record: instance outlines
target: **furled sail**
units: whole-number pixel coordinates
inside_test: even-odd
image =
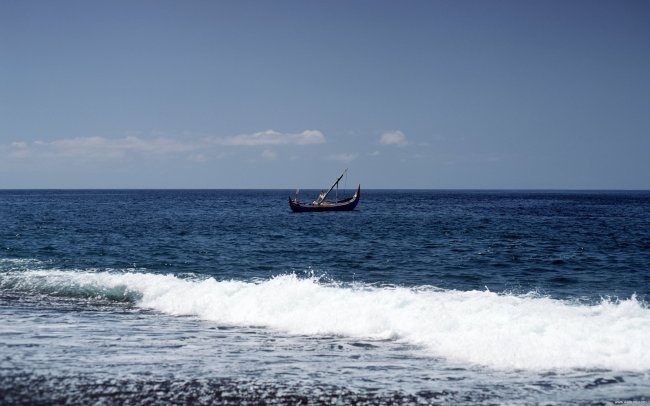
[[[319,205],[324,201],[327,196],[338,184],[343,177],[346,173],[348,169],[346,168],[342,174],[338,177],[334,183],[329,189],[328,191],[320,194],[317,200],[314,201],[313,204]]]

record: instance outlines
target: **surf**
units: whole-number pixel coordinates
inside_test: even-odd
[[[359,339],[399,341],[414,345],[426,355],[497,369],[547,370],[568,369],[597,369],[639,371],[650,371],[650,309],[634,296],[623,300],[602,299],[598,304],[584,304],[534,295],[521,295],[481,291],[444,290],[429,286],[410,288],[395,286],[377,286],[361,283],[346,285],[323,281],[315,277],[302,278],[292,274],[257,281],[217,280],[213,278],[183,277],[132,271],[41,270],[11,271],[0,274],[0,289],[42,294],[126,301],[138,306],[175,316],[191,316],[224,325],[257,326],[296,335],[319,336],[334,335]]]

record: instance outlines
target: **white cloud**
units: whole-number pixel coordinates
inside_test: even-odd
[[[376,156],[380,155],[380,151],[376,150],[368,154],[371,156]]]
[[[320,144],[325,142],[325,137],[320,131],[314,130],[306,130],[300,133],[295,134],[289,133],[282,133],[272,130],[266,130],[266,131],[249,134],[244,134],[226,137],[215,137],[211,138],[212,142],[220,145],[239,146],[254,146],[277,145],[301,145]]]
[[[70,158],[74,157],[90,159],[111,159],[123,157],[129,153],[135,153],[145,155],[167,155],[193,152],[200,148],[200,144],[188,142],[181,142],[167,138],[144,139],[134,136],[129,136],[121,138],[108,138],[96,136],[82,137],[68,138],[52,141],[14,142],[8,146],[3,147],[1,151],[8,151],[8,156],[16,158],[24,158],[61,157]]]
[[[407,145],[408,142],[404,133],[398,130],[394,131],[386,132],[382,134],[380,140],[380,144],[385,145],[393,145],[400,146]]]
[[[267,160],[273,160],[277,159],[277,153],[274,151],[267,149],[263,151],[262,150],[261,157]]]
[[[125,138],[124,142],[117,146],[128,150],[140,152],[147,154],[176,154],[194,151],[200,148],[199,144],[192,142],[181,142],[168,138],[157,138],[149,140],[139,138],[134,136],[130,136]]]
[[[154,137],[144,137],[133,134],[117,138],[110,138],[97,136],[66,138],[50,141],[15,141],[9,144],[0,145],[0,157],[6,157],[15,159],[42,158],[72,158],[88,160],[97,160],[118,159],[129,155],[152,156],[183,156],[191,160],[199,162],[206,161],[208,156],[217,155],[218,150],[209,155],[210,149],[216,150],[216,146],[257,146],[280,145],[301,145],[320,144],[325,142],[325,136],[318,130],[307,130],[297,134],[281,133],[271,130],[251,134],[226,137],[192,137],[185,134],[182,140],[161,136],[159,131]],[[261,156],[266,159],[276,159],[277,155],[274,151],[264,150]]]
[[[349,162],[357,158],[359,154],[351,153],[340,153],[338,154],[329,155],[326,159],[332,160],[345,162]]]

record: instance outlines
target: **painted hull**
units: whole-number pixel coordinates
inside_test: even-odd
[[[319,205],[309,204],[301,204],[290,198],[289,199],[289,204],[292,211],[297,212],[313,212],[336,211],[349,211],[354,210],[358,203],[360,198],[360,185],[358,185],[356,192],[352,197],[338,202],[324,202]]]

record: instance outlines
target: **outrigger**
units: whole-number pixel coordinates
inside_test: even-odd
[[[295,199],[289,198],[289,204],[292,211],[297,212],[311,212],[334,211],[352,211],[357,205],[360,198],[360,183],[358,186],[353,196],[339,200],[338,195],[339,183],[347,172],[347,168],[336,180],[327,192],[320,193],[317,199],[310,204],[304,204],[299,202],[299,191],[296,191],[296,195]],[[336,186],[336,197],[334,201],[329,201],[325,200]]]

